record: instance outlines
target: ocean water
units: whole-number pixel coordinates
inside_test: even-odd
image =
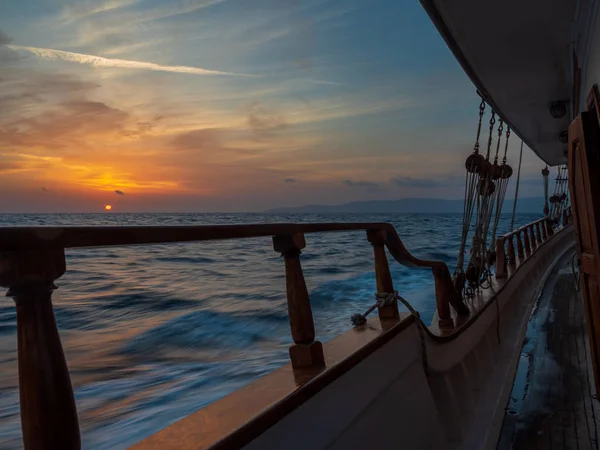
[[[56,316],[75,391],[84,449],[123,449],[288,362],[287,349],[291,342],[286,309],[283,259],[273,251],[270,237],[229,241],[67,250],[67,273],[56,282],[59,287],[53,297]],[[357,215],[167,214],[0,214],[0,226],[95,225],[183,225],[306,222],[391,222],[412,254],[420,258],[446,261],[452,272],[460,239],[461,215]],[[375,284],[372,251],[364,232],[307,234],[307,246],[301,257],[312,305],[317,337],[325,342],[351,328],[350,316],[367,309],[374,301]],[[22,448],[19,414],[15,308],[11,299],[2,297],[0,304],[0,449]],[[435,307],[433,280],[430,270],[405,268],[390,258],[390,266],[396,289],[420,312],[426,323],[431,320]],[[537,216],[524,214],[516,217],[517,226],[533,221]],[[508,231],[510,216],[502,216],[499,232]]]

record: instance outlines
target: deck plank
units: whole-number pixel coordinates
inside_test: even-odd
[[[516,378],[497,446],[499,450],[515,449],[590,450],[600,450],[598,443],[598,433],[600,414],[600,403],[595,396],[590,366],[591,362],[586,332],[583,305],[568,268],[568,258],[563,258],[549,278],[538,304],[529,322],[525,341],[517,373],[527,374]]]

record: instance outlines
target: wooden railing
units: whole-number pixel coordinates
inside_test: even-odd
[[[501,279],[506,278],[510,272],[527,260],[534,253],[538,247],[552,237],[554,233],[551,221],[547,218],[543,218],[519,228],[498,238],[496,242],[496,278]],[[516,253],[515,250],[515,240],[516,242]]]
[[[272,236],[274,250],[283,256],[285,265],[288,310],[293,344],[289,350],[292,367],[297,368],[317,366],[324,364],[323,346],[316,338],[310,299],[300,261],[300,253],[306,247],[305,234],[321,232],[366,231],[367,239],[373,247],[377,288],[378,292],[393,292],[394,288],[385,249],[401,264],[413,267],[426,267],[432,270],[435,281],[436,303],[440,328],[453,327],[450,304],[459,315],[468,315],[469,311],[454,288],[448,268],[444,262],[420,260],[410,254],[391,225],[383,223],[315,223],[311,224],[291,224],[155,227],[74,227],[0,228],[0,286],[8,288],[7,296],[12,297],[16,303],[19,368],[19,385],[23,438],[26,449],[52,448],[61,449],[80,449],[80,439],[77,413],[69,374],[54,316],[51,299],[55,283],[66,271],[65,248],[111,246],[233,239]],[[380,319],[395,322],[399,320],[398,308],[395,304],[378,308]]]

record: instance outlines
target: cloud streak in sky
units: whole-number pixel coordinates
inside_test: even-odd
[[[8,46],[14,50],[27,51],[44,60],[59,60],[100,67],[131,69],[166,72],[199,75],[243,76],[247,77],[252,75],[212,70],[197,67],[187,66],[180,66],[162,65],[150,62],[106,58],[94,55],[70,52],[60,50],[44,48],[12,45]]]

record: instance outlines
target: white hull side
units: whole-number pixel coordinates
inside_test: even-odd
[[[420,337],[417,324],[412,325],[299,407],[245,447],[250,450],[267,449],[362,449],[366,448],[389,449],[490,449],[495,448],[515,372],[528,319],[548,272],[562,255],[574,245],[574,236],[570,228],[562,231],[543,245],[518,270],[498,295],[500,343],[497,338],[497,307],[493,304],[484,310],[476,321],[454,340],[441,343],[426,335],[426,344],[429,367],[429,377],[425,375]]]

